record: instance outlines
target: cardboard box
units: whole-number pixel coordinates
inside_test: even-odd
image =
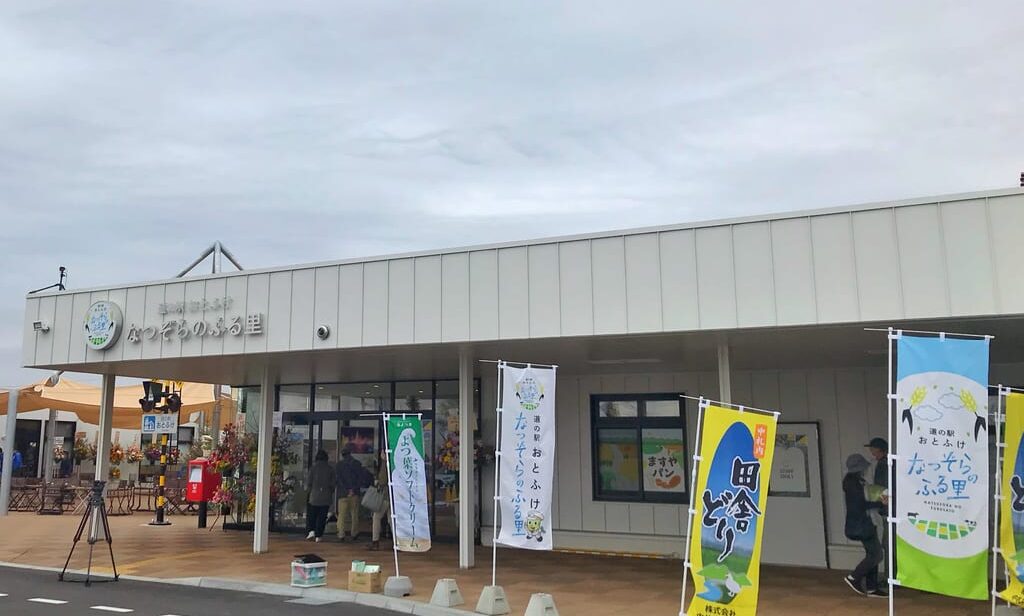
[[[372,573],[349,571],[348,586],[348,591],[363,593],[381,593],[383,586],[382,571]]]

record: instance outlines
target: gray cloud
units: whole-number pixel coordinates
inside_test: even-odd
[[[53,282],[58,263],[69,267],[72,287],[170,277],[214,239],[222,240],[250,267],[832,205],[1010,185],[1021,166],[1019,137],[1024,90],[1015,61],[1024,50],[1015,1],[981,6],[950,2],[772,3],[664,3],[643,9],[618,2],[481,4],[472,2],[406,3],[203,1],[160,3],[23,0],[0,5],[0,232],[4,266],[0,273],[0,384],[34,377],[18,367],[24,291]]]

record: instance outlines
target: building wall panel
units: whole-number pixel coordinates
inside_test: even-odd
[[[417,257],[414,264],[415,276],[415,315],[414,324],[415,342],[420,343],[441,342],[442,322],[442,269],[440,256]]]
[[[626,312],[628,316],[627,330],[632,333],[652,332],[661,331],[663,327],[662,305],[661,256],[659,234],[646,234],[625,237]]]
[[[772,243],[770,222],[757,222],[737,225],[733,227],[733,247],[735,263],[735,286],[737,294],[737,318],[739,327],[753,327],[773,325],[776,323],[776,301],[772,255]]]
[[[446,342],[457,341],[464,341],[470,339],[470,266],[468,253],[442,255],[442,341]]]
[[[720,226],[700,229],[696,230],[698,283],[697,288],[701,329],[733,328],[737,326],[737,296],[731,226]]]
[[[561,305],[559,271],[559,244],[545,244],[528,247],[529,272],[529,314],[530,336],[536,338],[560,336],[561,328]]]
[[[397,259],[389,262],[388,327],[388,344],[409,344],[414,342],[415,304],[409,298],[415,298],[415,280],[414,263],[412,259]]]
[[[502,299],[498,309],[499,317],[499,339],[520,339],[530,337],[530,301],[529,296],[530,292],[528,250],[525,246],[498,250],[498,296]]]

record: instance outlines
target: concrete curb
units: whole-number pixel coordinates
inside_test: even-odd
[[[467,616],[475,613],[451,608],[441,607],[407,599],[387,597],[381,594],[357,593],[345,590],[322,587],[308,588],[297,588],[289,585],[210,577],[172,578],[156,578],[127,575],[119,575],[120,579],[131,581],[175,585],[260,594],[291,598],[311,598],[328,601],[350,603],[391,610],[399,613],[426,616]],[[0,567],[14,568],[59,573],[61,568],[40,566],[0,561]],[[69,569],[68,573],[84,575],[86,571]],[[98,579],[111,578],[106,574],[97,574],[93,576]]]

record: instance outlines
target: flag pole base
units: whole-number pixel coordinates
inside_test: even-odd
[[[432,605],[442,607],[457,607],[465,603],[455,579],[447,578],[437,580],[430,602]]]
[[[383,595],[398,598],[411,595],[413,587],[410,577],[405,576],[390,576],[386,581],[383,588]]]
[[[531,596],[524,616],[559,616],[559,613],[555,605],[554,600],[552,595],[544,593],[536,593]]]
[[[482,591],[476,607],[476,612],[488,616],[500,616],[511,613],[503,588],[500,586],[485,586]]]

